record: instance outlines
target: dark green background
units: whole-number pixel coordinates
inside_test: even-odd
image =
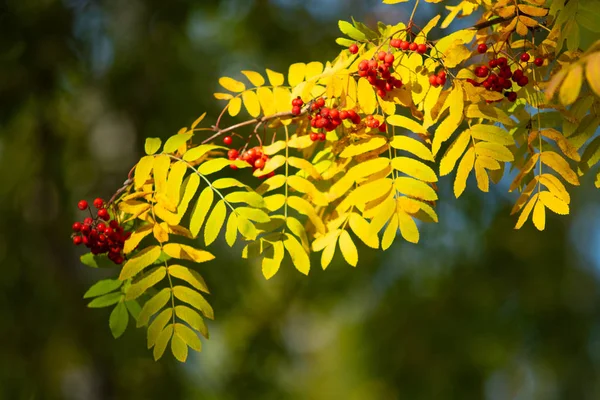
[[[80,249],[70,245],[70,223],[82,217],[75,205],[80,198],[110,197],[142,153],[144,137],[168,137],[206,111],[212,123],[222,104],[212,98],[218,77],[245,69],[286,71],[291,62],[332,59],[337,53],[337,20],[353,17],[372,25],[379,19],[391,23],[406,19],[411,8],[384,6],[375,1],[297,0],[164,1],[4,0],[0,10],[0,399],[17,399],[595,399],[600,398],[600,290],[598,279],[600,241],[598,195],[589,178],[573,191],[573,215],[566,217],[549,216],[546,232],[538,233],[529,223],[520,231],[512,230],[516,219],[508,215],[516,194],[507,194],[505,184],[485,196],[473,189],[457,201],[452,197],[450,178],[442,178],[442,200],[439,204],[440,224],[423,227],[419,246],[398,241],[386,253],[361,247],[359,266],[354,270],[337,258],[325,273],[316,265],[307,279],[287,263],[276,277],[266,283],[260,274],[260,266],[231,255],[222,240],[212,247],[218,261],[199,266],[212,291],[216,320],[210,323],[211,339],[182,366],[168,356],[156,364],[145,347],[145,330],[130,327],[123,337],[114,341],[108,327],[109,309],[87,310],[82,295],[90,284],[115,272],[92,270],[79,264]],[[424,25],[435,10],[426,4],[418,13],[417,22]]]

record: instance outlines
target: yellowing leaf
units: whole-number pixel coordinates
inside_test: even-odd
[[[570,69],[560,88],[559,93],[559,99],[563,105],[569,105],[573,103],[577,98],[581,89],[583,73],[583,68],[578,64],[574,64]]]
[[[456,198],[460,197],[460,195],[465,191],[467,179],[474,166],[475,158],[475,149],[472,147],[470,147],[465,154],[460,162],[457,170],[456,177],[454,183],[454,193]]]
[[[210,319],[214,319],[214,312],[211,306],[201,294],[187,287],[183,286],[174,286],[173,289],[173,293],[176,298],[191,305],[202,312],[204,316]]]
[[[415,133],[427,133],[426,129],[425,129],[417,122],[406,117],[399,115],[392,115],[387,118],[387,123],[396,126],[401,127]]]
[[[281,86],[284,82],[284,75],[280,73],[273,71],[269,69],[266,69],[267,74],[270,84],[275,87],[276,86]]]
[[[565,215],[569,213],[569,208],[568,204],[548,191],[540,191],[539,194],[539,200],[548,208],[556,214]]]
[[[326,246],[323,250],[321,256],[321,265],[324,271],[326,269],[331,262],[335,253],[336,246],[337,242],[337,235],[331,238],[334,240]]]
[[[200,263],[212,260],[214,257],[212,254],[206,251],[197,249],[191,246],[177,243],[168,243],[163,246],[163,251],[168,255],[174,258],[185,260],[193,261],[197,263]]]
[[[304,81],[306,70],[306,63],[296,63],[291,65],[290,65],[288,73],[288,82],[291,87],[295,86],[299,84]]]
[[[190,325],[194,329],[201,333],[207,340],[209,336],[207,327],[202,318],[196,311],[186,306],[179,305],[174,308],[177,317],[181,319]],[[173,309],[167,309],[170,311]]]
[[[563,183],[555,176],[551,174],[544,173],[538,177],[540,183],[546,187],[553,195],[561,200],[568,205],[570,202],[570,196]],[[550,208],[547,204],[545,205]]]
[[[289,254],[296,269],[307,276],[310,269],[310,260],[308,255],[301,244],[295,237],[290,234],[286,233],[283,242],[285,248]]]
[[[192,130],[196,128],[204,119],[207,113],[205,111],[201,116],[196,119],[191,126],[191,128]]]
[[[318,232],[322,233],[326,231],[323,223],[316,213],[312,205],[307,201],[299,197],[295,196],[290,196],[287,200],[287,204],[292,208],[297,211],[301,214],[308,216],[312,224],[314,225]]]
[[[245,90],[245,86],[243,83],[229,77],[221,77],[219,80],[219,84],[224,88],[232,92],[241,92]]]
[[[255,207],[260,208],[264,206],[264,200],[260,195],[255,192],[249,191],[240,191],[238,192],[234,192],[230,193],[225,196],[225,200],[231,203],[245,203],[251,206]]]
[[[201,164],[197,169],[198,173],[202,175],[208,175],[219,171],[228,166],[230,166],[231,162],[230,160],[223,158],[216,158],[207,161]]]
[[[149,224],[141,227],[134,231],[129,238],[125,242],[123,250],[124,254],[128,254],[136,248],[142,240],[152,232],[153,224]]]
[[[513,145],[515,141],[511,135],[505,130],[498,126],[493,125],[481,124],[478,124],[471,126],[470,131],[473,138],[503,145],[508,146]]]
[[[155,361],[161,358],[171,338],[173,330],[173,324],[168,324],[165,329],[161,332],[156,340],[156,343],[153,350],[153,356]]]
[[[182,161],[176,161],[173,165],[169,174],[166,189],[166,198],[169,200],[163,204],[168,210],[175,212],[180,199],[180,193],[184,176],[187,171],[187,163]]]
[[[228,93],[214,93],[214,95],[215,99],[220,100],[229,100],[234,98],[234,96]]]
[[[567,161],[558,154],[554,152],[548,151],[544,151],[540,156],[542,163],[548,166],[558,173],[568,182],[574,185],[579,185],[579,180],[575,172],[572,170]]]
[[[437,194],[433,188],[425,183],[415,179],[406,177],[399,177],[395,179],[395,187],[397,191],[401,193],[411,197],[428,201],[434,201],[438,199]]]
[[[545,228],[545,209],[544,205],[542,201],[537,201],[537,202],[534,207],[532,219],[534,225],[539,231],[543,231]]]
[[[167,183],[167,176],[171,161],[169,157],[165,155],[160,155],[155,158],[153,165],[153,171],[155,186],[157,194],[165,195]]]
[[[474,165],[475,169],[475,174],[478,187],[482,192],[488,192],[489,190],[489,179],[486,171],[483,165],[479,162],[479,158],[477,158]]]
[[[145,156],[140,159],[135,169],[134,178],[134,186],[136,190],[142,187],[145,183],[150,177],[150,173],[151,173],[154,160],[154,156]]]
[[[181,337],[173,334],[171,340],[171,349],[172,353],[177,360],[181,362],[186,362],[188,354],[187,346]]]
[[[390,247],[394,240],[397,233],[398,227],[398,218],[397,214],[394,214],[387,225],[382,238],[382,250],[386,250]]]
[[[462,156],[471,140],[471,132],[469,128],[461,133],[458,137],[449,147],[446,151],[440,163],[440,175],[444,176],[450,173],[454,169],[458,159]]]
[[[315,179],[320,179],[321,176],[313,164],[309,161],[305,159],[296,157],[289,157],[287,160],[289,165],[293,167],[301,170]]]
[[[345,158],[352,157],[372,151],[386,145],[387,141],[384,137],[380,136],[373,136],[366,139],[360,140],[359,142],[348,145],[339,155],[341,158]]]
[[[511,192],[519,186],[523,177],[529,173],[533,169],[537,162],[540,156],[540,153],[534,153],[531,157],[521,169],[519,173],[515,178],[511,184],[509,188],[509,192]]]
[[[305,73],[307,81],[318,76],[319,75],[323,72],[323,64],[320,62],[311,62],[307,64]]]
[[[353,205],[365,204],[381,197],[388,193],[392,187],[392,180],[387,178],[367,183],[360,186],[350,193],[338,206],[338,212],[343,212]]]
[[[262,267],[262,271],[263,275],[267,280],[274,276],[278,271],[284,256],[284,246],[282,240],[278,240],[274,242],[266,242],[272,246],[266,249],[263,253]]]
[[[514,157],[511,151],[507,148],[502,145],[496,143],[484,142],[477,142],[475,145],[475,154],[478,156],[486,156],[495,159],[499,161],[507,162],[514,161]]]
[[[237,217],[235,213],[231,213],[229,217],[226,225],[225,234],[226,243],[231,247],[234,245],[237,238]]]
[[[204,280],[200,274],[196,271],[190,268],[185,267],[180,265],[170,265],[167,269],[170,276],[183,280],[191,285],[195,288],[206,293],[209,293],[208,289]]]
[[[530,16],[537,17],[541,17],[547,15],[548,11],[548,9],[540,8],[529,5],[523,4],[519,4],[518,7],[521,12]]]
[[[190,231],[194,238],[197,236],[202,226],[214,199],[214,192],[210,187],[206,187],[201,193],[197,202],[192,212],[190,220]]]
[[[257,95],[254,91],[245,91],[242,95],[243,104],[248,112],[252,117],[259,117],[261,109],[259,99]]]
[[[437,177],[434,171],[430,167],[423,163],[419,161],[406,157],[397,157],[393,159],[391,164],[393,168],[410,176],[425,182],[437,182]]]
[[[209,145],[201,145],[192,148],[187,151],[186,152],[183,157],[184,161],[192,162],[198,160],[210,151],[218,149],[227,149],[223,146]]]
[[[217,238],[225,220],[226,214],[226,208],[224,200],[219,200],[216,204],[207,220],[204,232],[204,237],[205,245],[208,246]]]
[[[194,133],[179,133],[172,136],[165,142],[163,149],[163,153],[174,153],[192,137]]]
[[[449,139],[454,132],[458,127],[462,121],[463,117],[464,101],[462,88],[460,86],[456,86],[451,91],[446,100],[445,104],[449,104],[450,112],[448,116],[438,126],[435,132],[432,144],[432,152],[435,156],[440,148],[442,143]]]
[[[377,102],[374,90],[371,84],[367,80],[366,78],[360,78],[358,82],[357,94],[360,107],[365,114],[373,114],[375,111],[377,106]]]
[[[261,74],[257,72],[253,71],[243,70],[245,71],[241,71],[252,84],[256,87],[260,87],[265,84],[265,80]]]
[[[396,149],[410,152],[420,158],[427,161],[434,161],[433,155],[429,149],[422,143],[417,140],[407,136],[395,135],[390,143],[390,146]]]
[[[551,128],[540,131],[541,135],[550,139],[556,142],[561,151],[568,157],[576,161],[580,161],[581,158],[576,149],[567,139],[562,133],[554,129]]]
[[[138,316],[136,323],[136,327],[141,327],[147,325],[149,321],[150,317],[156,313],[165,306],[171,297],[171,288],[164,288],[145,303],[141,311]]]
[[[414,219],[403,211],[399,211],[397,214],[398,222],[398,226],[400,230],[402,237],[407,241],[413,243],[418,243],[419,239],[419,232]]]
[[[535,193],[531,198],[524,208],[519,217],[516,226],[515,224],[515,229],[520,229],[527,220],[538,198],[539,194],[540,193]]]
[[[343,230],[339,237],[339,246],[343,256],[347,263],[352,266],[356,267],[358,260],[358,252],[356,247],[352,239],[347,231]]]
[[[289,89],[284,87],[278,86],[273,89],[274,96],[275,102],[275,106],[278,112],[283,112],[290,111],[291,97],[291,93]],[[287,120],[290,121],[292,120]]]
[[[161,251],[160,246],[150,246],[138,252],[135,256],[128,259],[128,260],[124,265],[119,276],[119,280],[125,280],[130,278],[134,276],[140,272],[145,268],[151,265],[160,257]]]
[[[277,112],[275,105],[275,99],[273,93],[269,88],[265,87],[261,87],[257,89],[257,95],[264,114],[267,115],[271,115]]]
[[[152,155],[156,153],[159,149],[161,145],[161,140],[158,138],[147,138],[145,141],[145,151],[147,155]]]
[[[146,290],[155,285],[163,279],[166,275],[166,268],[162,266],[155,269],[150,273],[138,281],[132,284],[129,288],[126,293],[126,300],[132,300],[137,298],[141,295],[146,292]]]
[[[172,319],[172,315],[173,311],[171,308],[167,308],[160,313],[153,321],[149,326],[147,332],[147,344],[148,348],[152,348],[155,344],[157,339],[160,334],[164,329],[167,323]]]
[[[377,249],[379,246],[379,242],[377,234],[370,234],[370,227],[368,222],[357,213],[352,213],[348,220],[350,227],[356,236],[368,246]]]
[[[587,57],[586,72],[586,78],[590,87],[594,92],[598,96],[600,96],[600,53],[596,52]]]
[[[234,117],[238,115],[241,109],[242,103],[242,99],[239,97],[235,97],[230,100],[230,101],[228,105],[228,111],[230,116]]]
[[[316,188],[314,184],[306,179],[298,176],[289,176],[287,179],[288,186],[301,193],[308,194],[311,198],[314,204],[324,206],[328,205],[328,201],[326,196]]]

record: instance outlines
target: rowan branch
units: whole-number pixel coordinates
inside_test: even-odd
[[[514,16],[509,16],[511,17],[500,17],[486,21],[474,25],[470,28],[477,30],[480,30],[500,23],[509,21],[510,20],[514,18]]]

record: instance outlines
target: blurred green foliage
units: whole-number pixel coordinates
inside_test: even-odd
[[[0,399],[388,399],[600,399],[600,287],[597,274],[599,241],[597,191],[577,190],[573,217],[551,219],[542,234],[530,227],[514,232],[508,212],[509,200],[502,188],[484,199],[478,194],[440,204],[441,224],[424,228],[420,246],[397,242],[386,254],[362,248],[358,269],[351,269],[337,259],[326,273],[315,268],[307,279],[288,266],[268,283],[260,276],[260,267],[231,254],[223,243],[216,246],[217,261],[201,267],[211,291],[217,320],[210,324],[211,340],[183,366],[168,357],[155,364],[145,346],[145,331],[131,326],[122,338],[114,341],[108,328],[108,310],[88,310],[82,296],[91,283],[114,272],[84,268],[69,240],[71,222],[79,217],[75,205],[79,198],[109,197],[141,154],[144,137],[168,137],[206,111],[215,119],[220,105],[211,97],[219,75],[266,67],[284,72],[292,62],[329,59],[336,54],[337,19],[355,18],[373,24],[378,18],[391,22],[407,18],[407,8],[384,6],[374,1],[215,0],[183,1],[6,0],[0,4],[0,378]],[[429,6],[417,16],[424,22],[436,10]]]

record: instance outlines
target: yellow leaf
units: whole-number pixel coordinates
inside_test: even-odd
[[[124,265],[121,271],[119,278],[121,280],[125,280],[130,278],[134,276],[145,268],[151,265],[160,257],[161,251],[159,246],[153,245],[155,246],[150,246],[142,250],[128,260]]]
[[[167,183],[167,176],[171,161],[169,157],[165,155],[160,155],[155,158],[153,165],[153,172],[156,191],[158,195],[166,195]]]
[[[169,324],[158,336],[156,343],[154,347],[153,354],[154,360],[156,361],[161,358],[172,335],[173,329],[173,325]]]
[[[229,100],[233,98],[234,96],[228,93],[214,93],[214,97],[218,100]]]
[[[206,251],[197,249],[191,246],[181,244],[177,243],[168,243],[163,246],[163,251],[168,255],[174,258],[185,260],[193,261],[197,263],[200,263],[212,260],[214,257],[212,254]]]
[[[357,94],[360,107],[365,114],[373,114],[375,111],[377,106],[377,102],[374,90],[372,85],[368,82],[366,78],[361,77],[358,82]]]
[[[382,98],[378,96],[377,95],[377,100],[380,107],[383,112],[388,115],[394,115],[396,112],[396,105],[395,103],[391,101],[387,101]],[[347,107],[352,109],[354,105],[350,105],[347,101]],[[356,95],[349,94],[347,98],[351,98],[352,97]],[[348,82],[354,82],[353,78]]]
[[[207,340],[209,337],[208,329],[201,316],[194,310],[186,306],[180,305],[174,307],[174,309],[177,317],[189,324],[193,328],[202,334]],[[173,309],[167,309],[170,311]],[[171,318],[171,315],[168,316]]]
[[[315,227],[317,231],[321,233],[325,232],[325,227],[323,223],[316,213],[312,205],[307,201],[299,197],[295,196],[290,196],[287,200],[287,204],[292,208],[299,212],[299,213],[307,216]]]
[[[225,200],[231,203],[245,203],[251,206],[255,207],[260,208],[264,206],[264,201],[262,197],[258,193],[251,191],[240,191],[238,192],[234,192],[230,193],[225,196]]]
[[[403,211],[397,211],[398,222],[398,226],[400,230],[402,236],[406,241],[417,244],[419,240],[419,232],[415,222],[413,218]]]
[[[214,319],[214,312],[211,306],[201,294],[190,288],[185,286],[174,286],[173,289],[173,295],[178,299],[182,301],[191,305],[201,311],[206,317],[210,319]]]
[[[227,222],[225,231],[225,235],[226,243],[231,247],[234,245],[237,238],[237,217],[235,213],[231,213]]]
[[[245,86],[243,83],[229,77],[221,77],[219,80],[219,84],[224,88],[232,92],[241,92],[245,90]]]
[[[490,157],[484,156],[482,155],[477,157],[478,162],[485,168],[489,170],[495,171],[501,169],[501,166],[498,161]]]
[[[365,204],[381,197],[388,193],[392,187],[392,180],[387,178],[367,183],[360,186],[350,193],[338,206],[338,211],[343,212],[353,205]]]
[[[284,75],[280,73],[273,71],[269,69],[266,69],[267,75],[271,86],[281,86],[284,82]]]
[[[537,201],[537,202],[534,207],[532,218],[534,225],[539,231],[543,231],[545,228],[545,209],[544,205],[541,201]]]
[[[470,147],[465,154],[460,162],[457,170],[456,177],[454,183],[454,193],[456,198],[460,197],[460,195],[465,191],[467,179],[470,173],[473,168],[475,160],[475,149],[472,147]]]
[[[288,81],[289,85],[293,87],[299,84],[304,81],[306,70],[306,63],[296,63],[291,65],[290,65],[288,73]]]
[[[475,154],[478,156],[486,156],[495,159],[499,161],[507,162],[514,161],[514,157],[511,151],[507,148],[502,145],[496,143],[484,142],[477,142],[475,145]]]
[[[539,192],[539,200],[547,207],[552,211],[557,214],[563,215],[567,215],[569,212],[569,207],[568,203],[559,198],[555,196],[550,192],[546,191],[541,191],[543,192]]]
[[[430,150],[422,143],[417,140],[407,136],[399,135],[395,135],[390,143],[390,146],[396,149],[410,152],[420,158],[427,161],[434,161],[434,158]]]
[[[566,69],[562,69],[552,77],[549,83],[546,88],[545,92],[546,100],[550,101],[553,97],[556,91],[563,80],[567,74],[568,70]],[[588,77],[589,82],[589,74]]]
[[[286,221],[286,225],[290,230],[293,234],[300,238],[303,246],[306,249],[307,253],[310,249],[307,235],[303,224],[295,218],[287,216]]]
[[[394,240],[397,233],[398,227],[398,218],[397,214],[394,214],[387,225],[382,238],[382,250],[386,250],[390,247]]]
[[[325,270],[331,262],[335,253],[336,246],[337,242],[337,233],[336,236],[332,236],[331,239],[334,239],[323,249],[321,257],[321,265],[323,270]]]
[[[234,178],[220,178],[212,183],[212,186],[217,189],[226,189],[235,187],[246,188],[248,186],[244,184],[238,180]],[[193,175],[196,176],[198,175]]]
[[[562,104],[566,106],[572,104],[576,100],[579,95],[582,83],[583,71],[582,65],[577,64],[571,65],[571,67],[559,90],[559,98]]]
[[[372,151],[382,147],[387,144],[387,140],[381,136],[371,136],[371,137],[364,139],[352,144],[346,146],[344,150],[340,153],[339,157],[344,158],[352,157]]]
[[[256,228],[250,220],[239,214],[237,216],[237,228],[241,235],[247,240],[255,240],[258,233]]]
[[[176,161],[173,165],[169,174],[166,189],[166,197],[167,201],[162,204],[170,211],[175,212],[180,199],[180,193],[184,175],[187,171],[187,163],[182,161]]]
[[[506,126],[514,126],[514,121],[503,111],[497,108],[490,105],[474,104],[470,104],[467,108],[465,112],[466,117],[471,119],[480,118],[491,120],[498,122],[500,122]]]
[[[486,171],[483,165],[479,162],[479,158],[477,158],[475,162],[475,174],[478,187],[482,192],[488,192],[489,190],[489,179]]]
[[[214,198],[214,192],[210,187],[206,187],[201,193],[195,206],[192,212],[190,219],[190,231],[193,237],[196,238],[204,222],[206,216],[213,202]]]
[[[226,167],[231,166],[231,161],[227,159],[223,158],[216,158],[203,162],[197,169],[198,173],[202,175],[208,175],[219,171]]]
[[[448,175],[454,169],[458,159],[462,156],[465,151],[471,140],[471,132],[469,128],[461,133],[458,137],[449,147],[446,151],[440,163],[440,175],[443,176]]]
[[[263,194],[273,190],[275,190],[281,187],[285,184],[286,180],[286,175],[275,175],[272,177],[267,179],[258,187],[254,190],[259,194],[263,195]]]
[[[275,105],[275,99],[273,93],[269,88],[265,87],[259,87],[257,90],[257,95],[264,114],[265,115],[271,115],[277,112]]]
[[[279,210],[285,203],[285,195],[281,194],[274,194],[276,195],[269,196],[264,198],[265,204],[265,208],[270,211],[273,212]]]
[[[301,244],[295,237],[288,233],[286,233],[284,237],[283,242],[285,248],[289,254],[296,269],[307,276],[310,269],[310,260],[308,255]]]
[[[165,325],[172,319],[173,308],[166,308],[157,316],[149,326],[147,332],[147,342],[148,350],[154,346],[159,335],[164,329]]]
[[[158,223],[154,224],[153,231],[154,236],[156,240],[160,243],[168,242],[169,238],[167,225],[164,221],[163,223]]]
[[[438,56],[449,55],[447,50],[457,44],[465,44],[470,43],[473,39],[476,33],[476,31],[472,29],[462,29],[464,30],[459,30],[449,35],[445,36],[438,40],[432,52],[438,55],[436,52],[442,53]]]
[[[515,142],[512,136],[505,130],[498,126],[493,125],[481,124],[473,125],[470,129],[472,137],[479,140],[482,140],[507,146],[513,145]]]
[[[340,249],[344,258],[349,265],[356,267],[358,260],[358,252],[356,247],[352,239],[347,231],[343,230],[339,237],[339,243]]]
[[[305,73],[307,81],[311,79],[316,77],[322,73],[323,69],[323,64],[320,62],[311,62],[306,65],[306,69]]]
[[[223,146],[209,145],[201,145],[192,148],[187,151],[186,152],[183,157],[183,161],[193,162],[198,160],[202,157],[207,153],[213,150],[220,149],[227,149]]]
[[[519,186],[523,177],[529,173],[535,166],[540,156],[540,153],[534,153],[531,157],[521,169],[519,173],[515,178],[511,184],[509,188],[509,192],[511,192]]]
[[[586,78],[590,87],[594,92],[598,96],[600,96],[600,53],[596,52],[587,57],[586,72]]]
[[[142,187],[145,183],[150,177],[150,173],[151,173],[154,160],[154,156],[145,156],[140,159],[135,169],[134,178],[134,186],[136,190]]]
[[[272,242],[272,247],[263,253],[264,256],[262,262],[262,271],[263,275],[267,280],[274,276],[278,271],[284,256],[284,246],[282,241],[278,240],[279,241]]]
[[[147,138],[145,141],[145,151],[147,155],[152,155],[156,153],[159,149],[161,145],[161,140],[158,138]]]
[[[530,16],[537,17],[541,17],[547,15],[548,11],[548,9],[546,9],[524,4],[519,4],[518,7],[521,12]]]
[[[316,169],[314,165],[309,161],[305,159],[296,157],[289,157],[287,160],[289,165],[295,168],[299,168],[302,172],[306,173],[315,179],[321,179],[321,175]]]
[[[397,191],[401,193],[411,197],[428,201],[434,201],[438,199],[437,194],[433,188],[425,183],[415,179],[406,177],[399,177],[395,179],[395,187]]]
[[[394,200],[394,196],[391,196],[383,202],[377,213],[371,221],[369,225],[369,229],[367,233],[370,236],[376,236],[379,232],[385,225],[393,215],[396,211],[396,201]]]
[[[447,98],[445,104],[449,104],[450,112],[448,116],[440,123],[435,132],[432,144],[432,152],[435,156],[440,148],[442,143],[449,139],[454,132],[461,124],[463,117],[464,102],[463,91],[460,86],[455,86]]]
[[[165,306],[171,297],[171,288],[163,288],[160,292],[156,294],[150,299],[146,301],[141,311],[138,316],[136,323],[136,327],[140,327],[145,326],[148,324],[150,317],[159,311],[163,307]]]
[[[205,245],[208,246],[217,238],[225,220],[226,214],[226,208],[224,200],[219,200],[216,204],[207,220],[204,232],[204,237]]]
[[[260,108],[261,110],[259,99],[257,95],[254,91],[245,91],[242,95],[243,104],[248,112],[252,117],[258,117],[260,114]]]
[[[546,187],[555,197],[557,197],[565,203],[568,204],[570,203],[570,196],[563,183],[555,176],[551,174],[544,173],[538,177],[540,183]],[[550,208],[547,204],[545,205]]]
[[[123,250],[124,254],[128,254],[135,249],[144,238],[153,232],[153,224],[148,224],[144,225],[133,232],[129,238],[125,241]]]
[[[275,87],[273,91],[275,100],[275,106],[278,112],[283,112],[290,111],[291,99],[291,93],[289,89],[284,87],[279,86]]]
[[[200,274],[196,271],[190,268],[184,266],[178,265],[169,265],[167,269],[170,276],[180,279],[188,283],[197,289],[206,293],[210,293],[204,280]]]
[[[429,182],[437,182],[437,177],[434,171],[430,167],[423,163],[419,161],[406,157],[397,157],[392,160],[391,166],[399,171],[422,181]]]
[[[535,193],[531,198],[527,204],[524,208],[519,217],[516,226],[515,224],[515,229],[520,229],[527,220],[538,198],[539,194],[540,193]]]
[[[238,115],[241,109],[242,101],[243,100],[239,97],[235,97],[230,100],[230,101],[228,105],[228,111],[230,116],[234,117]]]
[[[545,129],[540,131],[541,135],[550,139],[556,142],[561,151],[568,157],[575,161],[580,161],[581,158],[576,149],[567,139],[562,133],[552,128]]]
[[[387,117],[387,123],[396,126],[401,127],[415,133],[423,133],[424,135],[428,131],[424,128],[417,122],[406,117],[399,115],[391,115]]]
[[[370,234],[370,227],[368,222],[357,213],[352,213],[349,218],[348,222],[350,227],[356,236],[368,246],[375,249],[379,248],[379,243],[378,236]]]
[[[543,163],[551,168],[561,175],[566,181],[574,185],[579,185],[579,180],[575,172],[572,170],[567,161],[558,154],[554,152],[548,151],[544,151],[540,156],[542,163]]]
[[[138,281],[132,284],[129,288],[126,293],[125,300],[131,300],[135,299],[144,293],[146,290],[155,285],[163,279],[166,275],[166,269],[163,265],[142,278]]]
[[[289,176],[287,179],[288,186],[301,193],[304,193],[309,195],[315,205],[325,206],[329,204],[326,196],[316,188],[314,184],[306,179],[298,176]]]
[[[265,80],[261,74],[257,72],[253,71],[243,70],[245,71],[241,71],[252,84],[256,87],[260,87],[265,84]]]

